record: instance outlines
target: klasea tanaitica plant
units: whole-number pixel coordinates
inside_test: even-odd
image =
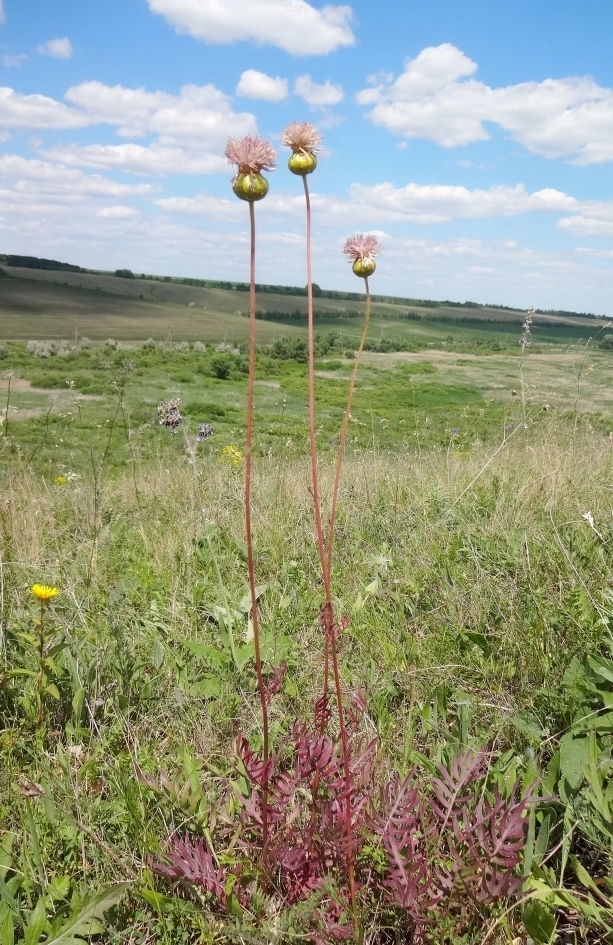
[[[240,139],[229,139],[224,152],[229,162],[237,167],[237,172],[232,181],[232,189],[238,198],[248,202],[250,219],[250,336],[245,463],[245,519],[247,554],[256,671],[262,716],[264,765],[268,766],[269,750],[269,732],[267,699],[262,671],[262,667],[251,519],[251,490],[254,390],[256,355],[255,243],[255,203],[266,196],[269,186],[261,171],[272,171],[276,164],[276,155],[271,144],[258,135],[250,134]],[[268,801],[267,778],[264,778],[262,789],[263,857],[265,863],[268,832]]]
[[[375,270],[374,256],[379,254],[378,242],[373,235],[357,234],[347,240],[344,251],[352,263],[354,273],[366,280],[367,304],[364,328],[352,375],[347,403],[340,438],[330,517],[327,555],[324,540],[318,479],[317,450],[315,428],[314,336],[313,290],[312,279],[312,223],[308,177],[317,167],[317,154],[322,137],[316,128],[307,122],[292,122],[282,133],[281,142],[293,150],[288,162],[289,171],[303,178],[306,209],[307,318],[308,322],[309,418],[309,426],[313,503],[319,554],[326,599],[320,617],[324,632],[324,669],[323,702],[327,702],[329,681],[329,664],[331,656],[342,746],[347,799],[350,798],[349,749],[344,717],[336,641],[336,626],[333,610],[331,578],[332,550],[336,510],[346,435],[359,363],[367,333],[370,313],[370,298],[367,279]],[[347,865],[352,907],[355,907],[355,887],[351,851],[352,817],[350,805],[346,803],[346,824],[348,859]],[[326,714],[320,712],[320,719],[325,720]]]
[[[469,918],[470,912],[519,890],[517,870],[525,842],[526,810],[531,792],[520,797],[517,783],[505,799],[487,785],[486,752],[456,757],[449,769],[439,766],[439,777],[424,780],[413,772],[404,782],[396,773],[378,790],[382,772],[376,761],[377,738],[367,742],[362,735],[366,700],[358,693],[344,711],[337,653],[337,627],[333,615],[330,582],[335,519],[345,443],[358,369],[371,317],[368,278],[375,270],[379,246],[375,235],[358,233],[346,240],[344,251],[356,275],[366,281],[366,314],[343,419],[333,490],[327,550],[324,541],[317,477],[315,421],[310,203],[306,176],[316,168],[315,148],[320,139],[314,127],[296,123],[285,130],[283,141],[292,147],[289,169],[303,177],[306,201],[309,340],[309,408],[314,507],[326,603],[319,616],[331,658],[339,720],[339,739],[327,734],[330,715],[326,673],[324,695],[317,702],[313,726],[295,722],[283,751],[269,752],[269,704],[282,686],[285,666],[279,666],[265,683],[262,672],[250,512],[255,354],[255,201],[264,198],[269,186],[260,171],[274,167],[274,150],[255,134],[227,144],[226,156],[239,169],[232,183],[236,196],[249,202],[251,230],[250,343],[246,447],[245,512],[255,655],[264,736],[261,756],[253,752],[245,738],[239,738],[237,752],[250,786],[241,799],[240,826],[233,867],[224,870],[211,850],[210,840],[170,837],[163,862],[155,865],[156,872],[172,880],[186,881],[225,909],[230,887],[241,912],[241,922],[261,922],[261,893],[270,895],[269,906],[290,912],[296,903],[312,901],[314,910],[306,931],[309,941],[320,943],[358,937],[357,889],[364,907],[383,913],[416,944],[432,940],[429,932],[437,913],[445,920],[456,913]],[[364,853],[374,843],[384,855],[385,865],[374,871]],[[349,925],[341,900],[348,897],[352,921]],[[326,884],[330,879],[342,898],[329,894]],[[140,774],[141,781],[150,786],[150,777]]]
[[[353,367],[346,406],[341,429],[334,480],[330,518],[327,554],[327,569],[331,574],[335,521],[345,445],[357,375],[368,332],[371,310],[371,299],[368,278],[376,271],[376,263],[374,257],[380,255],[380,248],[376,236],[372,234],[357,233],[348,238],[344,244],[343,251],[351,265],[353,273],[364,280],[366,297],[365,316],[363,329]]]

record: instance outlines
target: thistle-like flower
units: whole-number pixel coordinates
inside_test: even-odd
[[[230,164],[234,164],[237,168],[237,172],[232,181],[232,187],[235,194],[241,199],[248,201],[255,201],[263,199],[268,192],[269,184],[262,174],[261,170],[272,171],[276,165],[276,156],[272,145],[259,135],[255,134],[249,134],[240,139],[228,139],[225,150],[225,154]]]
[[[293,174],[304,176],[313,172],[317,166],[317,160],[316,153],[323,150],[317,146],[321,143],[321,136],[316,127],[307,122],[291,122],[281,135],[281,143],[291,148],[293,153],[288,161],[288,167]]]
[[[366,278],[374,273],[377,266],[373,257],[380,255],[380,248],[377,238],[372,234],[357,233],[347,239],[343,248],[343,251],[352,265],[352,269],[355,274],[362,278]]]

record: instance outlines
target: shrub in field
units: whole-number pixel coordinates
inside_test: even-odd
[[[210,368],[213,376],[219,379],[224,380],[229,378],[235,365],[235,359],[230,355],[226,353],[214,354],[210,362]]]
[[[48,358],[55,354],[57,350],[56,343],[51,341],[28,341],[26,347],[26,352],[37,357],[44,358]]]

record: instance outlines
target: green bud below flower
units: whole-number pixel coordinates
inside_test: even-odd
[[[288,161],[288,168],[292,173],[300,176],[304,176],[313,172],[317,166],[317,156],[312,152],[297,152],[292,154]]]
[[[268,192],[269,188],[268,182],[261,173],[238,173],[235,177],[232,183],[232,189],[236,196],[243,200],[251,202],[260,200],[264,198]]]
[[[367,278],[375,272],[376,267],[376,263],[374,259],[368,257],[364,258],[360,258],[356,259],[352,266],[352,270],[355,275],[362,278]]]

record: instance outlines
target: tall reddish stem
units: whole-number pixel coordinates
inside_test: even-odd
[[[342,748],[346,800],[345,817],[345,831],[347,839],[347,868],[354,925],[357,925],[355,878],[353,858],[353,832],[351,802],[351,776],[349,747],[342,700],[342,691],[336,644],[336,634],[331,591],[331,554],[325,550],[318,482],[317,453],[315,426],[314,340],[314,322],[312,280],[311,235],[311,213],[308,183],[305,175],[303,179],[306,204],[308,351],[309,389],[309,423],[313,502],[319,552],[326,599],[324,607],[324,622],[325,648],[323,697],[327,699],[329,684],[329,663],[331,658]],[[341,471],[337,468],[337,479],[334,490],[338,493],[338,479]],[[318,778],[313,788],[314,798],[318,787]],[[352,381],[355,383],[356,364]],[[331,520],[331,535],[333,525]]]
[[[312,257],[311,212],[309,188],[306,174],[303,178],[306,206],[306,243],[307,279],[308,352],[309,423],[313,504],[321,569],[325,592],[324,621],[326,628],[334,626],[331,593],[330,573],[325,549],[318,481],[317,447],[316,440],[314,364],[314,321],[312,279]],[[327,698],[329,686],[329,633],[325,632],[323,698]]]
[[[263,750],[265,773],[262,790],[263,856],[265,862],[268,837],[268,775],[267,764],[269,757],[269,730],[268,709],[262,669],[257,598],[251,520],[251,495],[254,389],[256,358],[256,307],[255,284],[255,217],[253,201],[249,201],[251,238],[250,261],[250,337],[247,412],[245,479],[245,511],[247,558],[250,591],[256,671],[262,716],[263,736]]]
[[[342,425],[335,472],[329,526],[327,557],[327,571],[331,576],[335,524],[339,490],[347,434],[357,375],[365,342],[367,337],[371,311],[371,302],[368,279],[365,277],[366,304],[364,325],[351,377],[347,402]]]

